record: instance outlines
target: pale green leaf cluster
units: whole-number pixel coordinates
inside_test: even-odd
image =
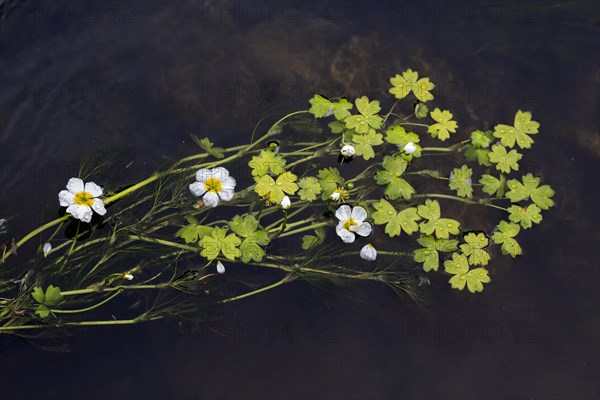
[[[452,120],[453,116],[450,112],[446,110],[442,111],[438,108],[436,108],[430,113],[430,117],[437,122],[429,126],[428,131],[433,138],[437,138],[444,141],[450,138],[450,133],[455,133],[458,126],[456,122]]]
[[[63,297],[60,288],[52,285],[48,285],[45,292],[41,287],[37,286],[33,288],[32,296],[35,301],[39,304],[36,309],[36,314],[43,318],[47,318],[51,312],[51,308],[58,305],[63,301]]]
[[[505,195],[514,203],[527,199],[529,197],[541,210],[547,210],[553,206],[554,202],[551,198],[555,193],[553,189],[548,185],[539,186],[541,180],[539,177],[535,177],[529,173],[522,177],[522,183],[515,179],[507,181],[509,190]]]
[[[317,94],[308,101],[311,105],[309,112],[317,118],[322,118],[333,114],[336,119],[340,121],[351,115],[349,110],[353,108],[353,105],[344,98],[334,102],[320,95]]]
[[[383,169],[378,170],[375,176],[376,184],[383,185],[387,185],[385,191],[385,195],[394,200],[402,196],[405,200],[409,200],[415,192],[414,188],[404,179],[401,177],[408,166],[407,161],[401,157],[397,156],[385,156],[382,165]]]
[[[381,128],[383,120],[378,114],[381,109],[378,100],[369,101],[368,97],[364,96],[355,100],[356,107],[360,114],[356,115],[351,115],[345,118],[344,120],[347,129],[351,129],[360,134],[366,134],[370,132],[370,130],[376,130]]]
[[[374,129],[369,129],[368,133],[361,135],[356,134],[352,135],[352,141],[357,155],[362,156],[366,160],[368,160],[375,157],[375,153],[372,146],[375,146],[383,144],[383,135],[378,133]]]
[[[246,215],[245,217],[235,216],[228,224],[231,230],[240,237],[243,238],[239,247],[241,255],[241,260],[246,263],[253,261],[261,262],[265,254],[264,250],[261,246],[266,246],[271,242],[267,231],[258,229],[259,224],[255,217],[251,215]]]
[[[449,282],[454,289],[463,290],[466,286],[471,293],[482,292],[483,290],[483,284],[491,282],[488,272],[485,268],[481,268],[469,269],[469,264],[467,258],[464,254],[454,253],[452,255],[452,260],[447,260],[444,262],[445,272],[454,275],[450,278]]]
[[[280,204],[286,194],[293,195],[299,188],[297,184],[296,185],[297,176],[291,172],[288,171],[281,174],[275,179],[268,175],[263,176],[257,180],[254,190],[261,196],[266,197],[267,201],[274,204]]]
[[[504,195],[505,189],[506,178],[501,174],[499,178],[487,174],[483,174],[481,180],[480,178],[479,183],[483,185],[482,191],[492,196],[495,195],[498,197],[502,197]]]
[[[399,236],[402,231],[410,235],[419,229],[418,223],[416,222],[422,218],[417,214],[417,209],[413,207],[410,207],[397,212],[391,204],[386,199],[381,199],[372,205],[376,211],[372,213],[372,217],[376,225],[381,225],[385,224],[385,233],[389,235],[390,237]]]
[[[318,195],[322,192],[322,188],[317,178],[313,177],[303,177],[298,182],[299,189],[298,194],[301,200],[308,201],[312,201],[316,200]]]
[[[514,238],[520,231],[520,226],[516,224],[505,221],[501,221],[497,227],[498,231],[495,232],[492,236],[492,241],[497,244],[501,244],[501,250],[503,254],[510,254],[513,258],[522,253],[521,247],[518,243]]]
[[[511,148],[516,144],[522,149],[526,149],[530,148],[534,141],[530,136],[538,133],[540,124],[538,122],[531,120],[532,116],[530,112],[525,112],[518,110],[515,116],[514,125],[512,126],[501,124],[495,126],[494,131],[494,136],[500,139],[502,145]]]
[[[513,149],[508,152],[504,146],[500,144],[492,145],[492,149],[489,155],[489,159],[491,163],[496,164],[496,169],[500,171],[505,173],[509,173],[513,170],[517,171],[519,168],[518,161],[522,158],[522,154]]]
[[[427,199],[424,205],[419,205],[417,211],[419,216],[426,220],[420,223],[420,232],[426,235],[431,235],[435,232],[436,237],[440,239],[448,239],[450,234],[457,235],[459,234],[460,223],[453,219],[445,218],[441,218],[441,209],[438,201],[436,200]]]
[[[338,169],[333,167],[330,167],[319,170],[317,175],[320,186],[322,190],[321,197],[322,200],[326,200],[329,199],[334,190],[343,185],[344,179],[342,178]]]
[[[255,180],[256,180],[270,173],[276,176],[285,172],[286,161],[283,157],[268,149],[266,149],[261,151],[259,156],[253,156],[248,164],[252,170],[251,173]]]
[[[471,179],[473,170],[465,165],[462,165],[461,168],[457,168],[453,169],[451,176],[449,180],[449,185],[450,189],[455,190],[458,196],[468,198],[472,198],[473,189],[472,188],[472,181]]]
[[[472,162],[476,162],[483,166],[490,166],[492,165],[489,159],[489,155],[490,149],[491,144],[494,139],[492,131],[484,131],[477,130],[471,133],[471,144],[466,150],[464,154],[467,160]]]
[[[221,254],[228,259],[232,261],[240,257],[241,253],[239,247],[241,243],[241,239],[234,233],[227,234],[229,228],[225,227],[213,227],[210,233],[200,239],[201,255],[210,261],[215,259]]]
[[[469,264],[473,266],[479,265],[483,266],[487,265],[491,257],[487,251],[483,249],[489,245],[489,238],[483,233],[475,233],[471,232],[464,236],[465,243],[460,245],[460,249],[464,255],[468,257]]]
[[[458,240],[452,239],[436,239],[431,236],[422,236],[416,241],[423,247],[415,250],[414,253],[414,257],[415,261],[423,264],[423,269],[426,273],[432,270],[437,271],[439,267],[439,252],[452,252],[456,250],[458,245]]]
[[[402,75],[397,74],[393,77],[389,79],[393,87],[388,91],[398,99],[404,99],[409,93],[413,92],[416,98],[423,103],[431,100],[435,97],[431,93],[435,86],[427,77],[419,79],[418,72],[408,69],[402,73]]]

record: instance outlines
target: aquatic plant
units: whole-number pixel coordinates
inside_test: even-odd
[[[140,182],[122,188],[104,181],[101,167],[72,179],[58,195],[62,216],[35,229],[17,241],[8,241],[2,246],[0,270],[0,333],[16,333],[31,329],[130,324],[161,319],[202,319],[204,311],[276,288],[298,278],[317,285],[321,282],[372,282],[388,286],[401,295],[418,302],[420,285],[429,280],[422,275],[434,271],[447,275],[451,288],[477,293],[491,282],[494,247],[514,258],[523,252],[516,238],[521,230],[542,222],[542,213],[554,205],[552,188],[530,173],[517,176],[523,151],[530,148],[540,127],[528,111],[517,110],[512,125],[498,124],[490,129],[461,132],[452,112],[435,107],[431,112],[427,103],[433,101],[434,83],[410,69],[389,79],[395,101],[384,114],[379,100],[311,97],[310,108],[282,116],[259,136],[263,120],[256,126],[248,145],[219,148],[208,138],[192,137],[202,151],[172,163]],[[35,238],[41,244],[38,254],[25,258],[17,252]],[[119,304],[118,317],[108,317],[104,305],[111,301]],[[446,147],[428,145],[458,137],[458,141]],[[470,211],[462,222],[456,216],[467,206]],[[402,105],[408,112],[396,111]]]

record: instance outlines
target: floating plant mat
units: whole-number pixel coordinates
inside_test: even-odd
[[[105,180],[110,161],[82,165],[80,177],[65,178],[66,187],[57,189],[62,216],[40,226],[19,240],[7,240],[1,249],[0,282],[0,333],[18,333],[28,329],[64,329],[75,326],[118,325],[165,319],[202,319],[207,311],[267,291],[298,279],[317,284],[324,282],[373,283],[392,289],[402,297],[417,302],[427,273],[446,274],[450,286],[467,294],[483,292],[495,273],[493,256],[517,257],[522,253],[517,234],[542,222],[542,214],[553,206],[553,189],[528,171],[520,171],[519,163],[540,128],[529,111],[517,110],[514,115],[500,116],[498,125],[462,133],[452,113],[434,102],[432,81],[409,69],[390,79],[392,98],[383,110],[380,101],[365,97],[329,99],[316,94],[310,101],[310,108],[285,114],[268,128],[261,119],[247,144],[226,148],[215,138],[193,138],[201,151],[176,161],[135,184]],[[38,252],[30,256],[18,251],[35,240],[42,244]],[[121,318],[112,317],[109,303],[118,301]],[[2,219],[2,234],[5,239],[11,222]],[[326,285],[329,290],[344,290],[342,286]]]

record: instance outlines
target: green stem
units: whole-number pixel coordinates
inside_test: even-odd
[[[51,312],[59,314],[76,313],[80,313],[90,311],[101,306],[109,301],[123,292],[123,291],[122,287],[110,296],[102,301],[96,304],[86,308],[73,310],[72,310],[50,309]]]
[[[67,220],[70,216],[70,214],[63,215],[64,216],[49,222],[43,225],[32,231],[16,243],[15,247],[6,252],[1,260],[4,261],[9,256],[17,249],[29,240],[45,230],[50,228]]]
[[[327,226],[330,224],[327,222],[323,222],[319,223],[308,226],[294,230],[286,232],[278,236],[280,237],[284,237],[292,235],[303,232],[321,227]]]
[[[423,195],[417,195],[413,197],[417,197],[440,198],[447,199],[462,202],[468,204],[481,205],[498,209],[509,212],[506,208],[487,203],[473,201],[468,199],[456,196],[441,194],[425,194]]]
[[[129,239],[144,241],[146,242],[159,244],[184,250],[190,251],[196,253],[200,251],[200,247],[194,247],[174,242],[161,239],[151,238],[143,236],[129,234]]]
[[[119,325],[129,325],[141,322],[158,320],[164,318],[161,316],[155,316],[150,318],[138,318],[126,320],[109,320],[91,321],[69,322],[51,325],[44,325],[40,324],[36,325],[7,326],[0,327],[0,333],[19,330],[36,329],[43,329],[64,327],[87,326],[96,326]]]
[[[227,303],[235,301],[255,295],[261,293],[279,286],[290,281],[290,277],[289,275],[287,276],[281,280],[272,284],[248,293],[223,300],[222,299],[221,303]]]

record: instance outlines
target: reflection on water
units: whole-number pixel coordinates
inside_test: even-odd
[[[166,157],[176,158],[190,153],[190,132],[218,138],[218,145],[244,143],[257,120],[270,111],[279,113],[302,107],[315,90],[324,94],[386,98],[389,76],[411,66],[438,83],[436,98],[453,111],[464,133],[510,121],[517,108],[530,109],[542,127],[534,148],[526,154],[523,169],[541,175],[557,189],[556,204],[540,226],[521,234],[525,255],[516,261],[497,258],[491,270],[493,282],[483,295],[470,296],[450,290],[442,275],[429,277],[427,313],[399,303],[391,292],[365,286],[366,298],[359,304],[322,299],[307,285],[296,281],[284,289],[231,306],[192,333],[181,334],[177,326],[166,324],[87,331],[67,340],[73,352],[60,354],[41,351],[19,338],[0,337],[2,356],[0,394],[5,398],[77,397],[94,392],[93,397],[162,398],[169,397],[386,398],[409,397],[547,397],[570,398],[597,397],[599,319],[596,262],[598,255],[598,75],[598,10],[589,3],[503,3],[502,7],[469,3],[371,2],[284,3],[268,18],[269,6],[262,2],[151,2],[97,3],[97,15],[81,3],[64,1],[55,15],[48,6],[31,2],[11,3],[0,25],[1,80],[0,95],[0,217],[16,215],[14,230],[20,235],[53,215],[56,192],[77,170],[82,156],[103,148],[117,148],[127,155],[114,165],[123,181],[145,176]],[[456,216],[475,222],[486,215],[449,204]],[[248,3],[263,11],[253,18]],[[99,390],[98,382],[111,382]],[[295,6],[301,14],[290,14]]]

